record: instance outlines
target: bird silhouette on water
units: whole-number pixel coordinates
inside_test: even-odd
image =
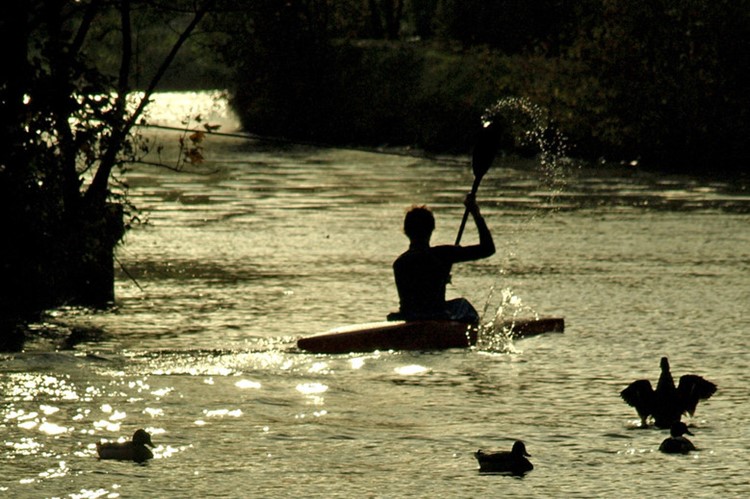
[[[709,398],[717,391],[717,385],[697,375],[689,374],[680,377],[679,385],[675,387],[667,357],[661,357],[661,372],[655,391],[649,381],[644,379],[635,381],[622,391],[620,395],[626,403],[635,408],[641,420],[642,426],[646,428],[649,415],[653,417],[655,426],[662,428],[671,428],[674,423],[680,422],[683,414],[694,415],[698,402]]]
[[[478,462],[480,467],[480,472],[485,472],[508,473],[515,475],[522,475],[533,469],[533,465],[526,457],[532,457],[526,452],[525,444],[521,441],[515,441],[511,451],[485,452],[479,449],[474,455]]]
[[[693,443],[683,435],[693,435],[689,430],[686,424],[682,422],[677,422],[672,425],[670,429],[670,437],[664,440],[661,444],[659,448],[660,451],[666,453],[680,453],[685,454],[696,449]]]
[[[142,463],[154,457],[152,451],[146,446],[154,447],[149,433],[142,429],[138,429],[134,434],[131,441],[125,442],[118,442],[96,443],[97,452],[100,459],[124,460]]]

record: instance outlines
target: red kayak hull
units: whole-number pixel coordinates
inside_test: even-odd
[[[475,345],[477,341],[477,327],[456,321],[440,320],[421,320],[419,321],[392,321],[353,325],[334,329],[325,333],[299,339],[297,345],[302,350],[315,353],[333,353],[370,352],[378,350],[435,350],[457,348],[465,348]],[[513,337],[526,337],[548,332],[564,332],[564,318],[544,317],[533,319],[518,319],[504,323],[504,327],[510,330]]]

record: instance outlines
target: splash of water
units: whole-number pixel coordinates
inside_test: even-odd
[[[477,348],[481,350],[506,353],[520,353],[514,344],[513,324],[519,317],[539,316],[531,307],[525,304],[521,298],[511,288],[503,288],[497,294],[494,285],[491,289],[482,311],[480,324],[478,329]]]
[[[567,155],[569,149],[567,137],[559,130],[553,126],[546,110],[525,98],[513,97],[505,97],[486,109],[481,119],[485,127],[499,121],[505,124],[517,148],[522,149],[530,149],[538,151],[538,159],[543,183],[552,190],[552,197],[563,189],[571,170],[575,165]]]
[[[547,213],[557,208],[556,198],[564,189],[574,169],[578,167],[568,156],[569,147],[567,138],[561,131],[554,127],[546,110],[525,98],[509,97],[500,100],[486,109],[482,117],[482,122],[485,127],[495,124],[500,124],[506,133],[505,140],[512,140],[512,146],[518,150],[532,151],[536,153],[541,175],[541,183],[548,189]],[[477,349],[506,353],[519,353],[513,342],[513,325],[517,319],[528,317],[538,317],[537,313],[529,306],[510,288],[502,288],[498,294],[492,286],[482,313],[482,319],[478,332]],[[539,213],[535,213],[531,218],[533,220]]]

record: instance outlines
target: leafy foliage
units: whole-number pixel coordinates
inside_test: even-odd
[[[466,129],[485,107],[505,97],[527,98],[549,110],[550,116],[572,141],[571,153],[593,159],[638,160],[644,165],[694,171],[713,170],[717,161],[725,171],[740,170],[750,157],[746,139],[750,131],[750,107],[747,70],[750,47],[750,1],[666,0],[534,0],[522,3],[505,0],[416,0],[275,2],[269,0],[252,3],[254,7],[232,17],[233,34],[223,52],[236,68],[235,105],[247,128],[257,132],[330,142],[386,143],[452,151],[467,149]],[[398,30],[370,29],[388,10],[400,13]]]
[[[201,4],[195,11],[185,10],[178,16],[184,23],[174,46],[164,54],[162,63],[151,77],[144,93],[133,97],[130,87],[134,63],[133,16],[154,22],[168,15],[175,17],[174,9],[193,6],[193,2],[175,2],[165,10],[151,2],[136,0],[106,0],[4,2],[1,31],[10,64],[0,83],[0,206],[8,222],[3,227],[5,243],[0,251],[0,328],[38,310],[64,303],[100,305],[112,300],[112,250],[136,216],[127,200],[127,187],[119,178],[125,167],[147,152],[149,146],[133,129],[158,82],[178,50],[206,12],[206,5]],[[119,57],[112,73],[105,70],[106,64],[92,57],[98,44],[117,44]]]

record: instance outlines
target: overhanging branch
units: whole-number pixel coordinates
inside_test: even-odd
[[[108,192],[109,179],[117,160],[117,156],[128,134],[143,112],[158,84],[175,58],[181,48],[213,5],[215,0],[208,0],[196,10],[191,21],[182,32],[177,40],[155,73],[137,107],[125,122],[121,126],[114,129],[108,145],[95,175],[85,194],[85,199],[88,205],[102,204],[106,199]],[[124,99],[124,94],[117,97]],[[128,0],[124,0],[124,3],[129,4]]]

